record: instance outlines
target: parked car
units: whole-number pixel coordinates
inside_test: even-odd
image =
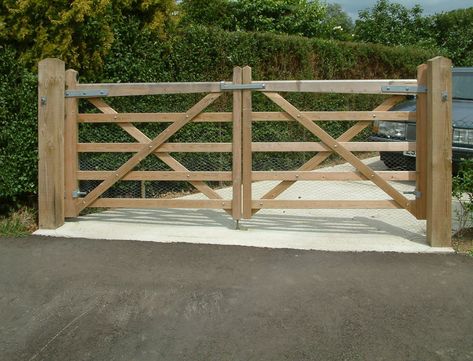
[[[461,159],[469,158],[473,158],[473,68],[452,68],[452,85],[453,89],[452,110],[453,139],[452,150],[453,166],[454,172],[457,168]],[[374,126],[373,135],[370,139],[374,141],[415,141],[416,137],[416,124],[412,122],[397,122],[377,121]],[[380,152],[381,159],[388,168],[402,170],[415,170],[416,165],[415,156],[415,152]],[[411,99],[396,105],[390,110],[394,111],[416,111],[416,99]]]

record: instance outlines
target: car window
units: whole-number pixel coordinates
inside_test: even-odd
[[[473,68],[454,68],[453,71],[452,76],[453,98],[473,100]]]

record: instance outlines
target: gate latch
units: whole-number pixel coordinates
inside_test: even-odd
[[[220,81],[220,88],[222,91],[227,90],[252,90],[265,89],[266,85],[267,84],[261,83],[240,84],[229,83],[225,83],[223,80],[221,83]]]
[[[83,196],[87,195],[87,192],[83,191],[81,191],[78,189],[72,192],[72,197],[75,198],[83,197]]]
[[[416,190],[412,191],[406,191],[402,193],[405,194],[410,194],[415,195],[415,198],[421,198],[421,192],[420,192]]]

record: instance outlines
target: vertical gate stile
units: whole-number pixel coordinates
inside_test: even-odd
[[[452,200],[451,192],[452,188],[452,96],[451,76],[451,60],[441,57],[437,57],[428,61],[427,78],[428,87],[427,100],[427,139],[428,145],[427,166],[427,241],[431,246],[440,247],[451,246],[451,232],[452,226],[451,222]]]
[[[49,58],[39,62],[38,69],[38,154],[39,158],[38,169],[38,201],[39,227],[43,229],[55,229],[64,224],[64,121],[65,63],[59,59]]]
[[[416,210],[415,214],[417,219],[426,219],[427,181],[426,177],[427,169],[427,93],[418,93],[416,99],[416,190],[420,196],[416,200],[415,206]],[[427,64],[421,64],[417,70],[417,78],[418,86],[427,86]]]
[[[242,110],[243,123],[242,134],[242,156],[243,160],[242,173],[243,178],[242,182],[243,190],[243,206],[242,217],[249,220],[252,216],[252,90],[243,90],[242,101],[243,101]],[[243,69],[242,79],[244,84],[250,84],[252,80],[251,67],[245,66]]]
[[[78,182],[77,178],[78,166],[78,154],[77,150],[78,136],[78,126],[77,122],[78,112],[78,99],[74,97],[70,97],[65,100],[65,118],[64,133],[65,153],[64,157],[65,179],[65,217],[76,217],[75,200],[73,196],[73,193],[78,190]],[[74,70],[70,69],[66,71],[66,89],[74,89],[78,83],[77,80],[78,73]]]
[[[233,101],[232,120],[233,124],[232,139],[232,180],[233,184],[232,193],[232,218],[237,221],[241,219],[242,193],[242,90],[233,90]],[[242,84],[242,67],[235,67],[233,70],[233,84]]]

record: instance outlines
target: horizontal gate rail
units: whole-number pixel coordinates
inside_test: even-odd
[[[320,151],[331,151],[324,143],[316,142],[252,142],[252,152],[269,152]],[[165,143],[159,148],[158,152],[187,152],[192,153],[197,152],[213,153],[232,152],[232,143]],[[353,151],[383,151],[387,152],[416,151],[416,142],[341,142],[339,143],[347,149]],[[141,149],[142,143],[78,143],[77,148],[78,152],[135,152]]]
[[[321,111],[317,112],[313,111],[303,111],[302,114],[312,121],[370,121],[377,120],[397,122],[416,122],[416,112],[400,111],[393,111],[389,112],[381,111],[349,111],[329,112]],[[78,123],[107,123],[150,122],[173,122],[178,120],[181,113],[128,113],[106,114],[86,114],[82,113],[78,115]],[[192,122],[232,122],[232,113],[228,112],[209,112],[199,114]],[[252,112],[252,121],[296,121],[284,112]]]
[[[162,83],[108,83],[86,84],[77,84],[74,88],[67,89],[80,97],[80,92],[96,92],[105,91],[106,95],[99,96],[99,95],[90,96],[90,98],[97,97],[109,97],[132,96],[157,95],[164,94],[179,94],[202,93],[221,93],[221,82],[182,82],[168,83],[164,82]]]
[[[232,172],[226,171],[228,172],[223,171],[219,172],[215,171],[214,172],[210,171],[131,171],[121,179],[124,180],[140,180],[149,181],[153,180],[172,181],[232,181]],[[77,178],[80,180],[103,180],[114,173],[114,171],[77,171]]]
[[[252,181],[276,180],[287,181],[302,181],[306,180],[333,181],[346,181],[369,180],[359,172],[350,172],[348,171],[338,172],[306,171],[252,171]],[[416,179],[416,171],[376,171],[375,173],[382,178],[386,180],[407,181],[412,181]]]
[[[100,207],[127,208],[200,208],[232,210],[232,200],[220,199],[207,199],[203,200],[193,199],[192,200],[186,199],[147,199],[125,198],[99,198],[89,205],[89,207]]]
[[[251,205],[253,209],[261,209],[265,208],[272,209],[400,209],[404,207],[392,200],[289,200],[261,199],[259,200],[253,200]]]
[[[277,81],[255,81],[254,83],[265,83],[265,89],[255,91],[270,92],[300,92],[323,93],[332,93],[365,94],[384,94],[382,87],[397,86],[402,86],[407,87],[417,85],[417,79],[397,80],[299,80]],[[399,94],[403,95],[410,94],[416,94],[417,92],[413,88],[411,92],[399,91]],[[397,94],[396,92],[392,92],[389,94]]]

